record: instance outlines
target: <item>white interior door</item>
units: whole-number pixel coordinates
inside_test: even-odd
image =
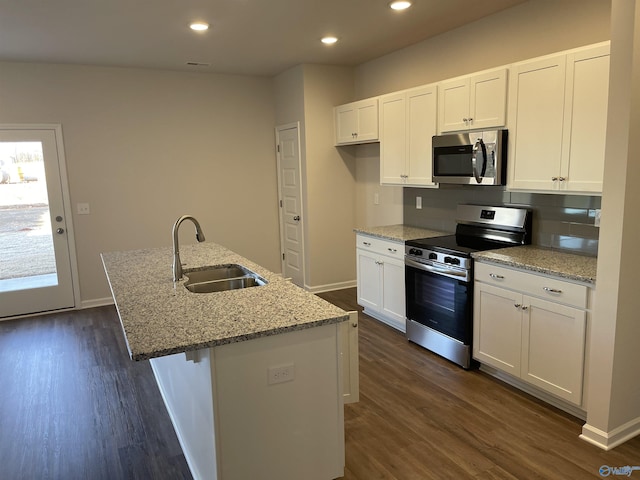
[[[60,126],[0,126],[0,203],[0,318],[73,307],[75,306],[68,227],[70,227],[69,212],[65,205],[64,156]]]
[[[302,191],[299,140],[299,129],[297,124],[276,127],[277,154],[280,210],[280,222],[282,265],[283,276],[290,279],[296,285],[304,288],[304,251],[302,205]]]

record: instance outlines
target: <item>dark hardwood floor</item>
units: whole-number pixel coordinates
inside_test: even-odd
[[[603,478],[598,474],[600,466],[640,466],[640,437],[632,440],[607,453],[578,439],[582,422],[478,371],[466,371],[406,341],[402,334],[360,313],[360,402],[345,406],[346,468],[344,480],[399,479],[574,479]],[[187,479],[191,477],[148,363],[129,360],[114,306],[0,322],[0,479]],[[356,310],[355,288],[320,295],[347,310]]]
[[[363,314],[357,305],[355,288],[319,295],[346,310],[359,310],[360,403],[345,405],[346,467],[344,480],[395,479],[400,480],[425,479],[578,479],[603,478],[599,473],[600,466],[640,466],[640,436],[607,453],[579,439],[583,422],[477,370],[466,371],[442,358],[406,341],[403,334]],[[640,470],[632,473],[640,479]]]

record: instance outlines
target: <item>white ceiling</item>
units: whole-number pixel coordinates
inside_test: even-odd
[[[126,66],[272,76],[301,63],[356,65],[520,3],[525,0],[414,0],[414,6],[402,13],[389,10],[388,0],[0,0],[0,60]],[[205,33],[192,32],[187,25],[194,20],[204,20],[213,27]],[[318,41],[326,34],[335,35],[341,40],[330,48]],[[207,63],[211,66],[187,66],[187,62]]]

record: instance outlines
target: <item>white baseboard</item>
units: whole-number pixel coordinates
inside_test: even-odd
[[[356,287],[356,280],[351,281],[335,283],[311,287],[312,286],[305,285],[306,290],[312,293],[322,293],[330,291],[339,290]]]
[[[610,450],[636,436],[640,435],[640,416],[608,432],[599,429],[588,424],[584,424],[580,438],[606,451]]]
[[[114,304],[113,297],[106,297],[102,298],[88,300],[82,300],[78,309],[83,309],[92,308],[110,305]]]

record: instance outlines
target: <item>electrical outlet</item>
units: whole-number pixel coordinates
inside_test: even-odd
[[[600,226],[601,218],[601,210],[599,209],[595,209],[595,213],[594,226],[598,227]]]
[[[269,385],[291,381],[295,379],[295,373],[294,364],[288,364],[284,365],[275,367],[269,367],[267,372],[268,374],[268,383]]]
[[[80,215],[86,215],[90,214],[90,207],[89,203],[77,203],[77,214]]]
[[[422,209],[422,198],[421,196],[417,196],[416,199],[416,209]]]

